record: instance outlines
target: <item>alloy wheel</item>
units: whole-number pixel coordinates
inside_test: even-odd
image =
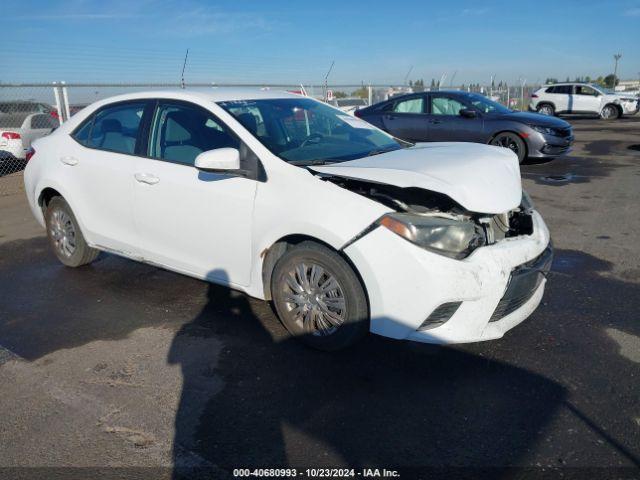
[[[538,113],[549,116],[552,116],[553,114],[553,110],[550,106],[546,105],[544,105],[539,108]]]
[[[327,336],[333,334],[345,321],[347,315],[345,295],[341,286],[335,277],[318,263],[298,263],[286,273],[285,280],[283,286],[284,300],[288,313],[294,321],[302,326],[304,331],[316,336]]]
[[[502,134],[495,138],[493,144],[504,148],[508,148],[518,155],[519,151],[519,146],[517,142],[512,135],[508,134]]]
[[[61,254],[66,257],[71,257],[76,250],[76,234],[73,222],[70,216],[64,211],[60,209],[56,209],[51,215],[50,232],[54,247]]]
[[[610,119],[615,117],[617,113],[613,107],[607,106],[602,110],[602,114],[601,115],[603,119]]]

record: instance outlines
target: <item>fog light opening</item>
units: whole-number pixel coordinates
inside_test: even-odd
[[[441,326],[450,320],[460,306],[462,302],[449,302],[438,306],[420,326],[417,330],[422,331],[429,330]]]

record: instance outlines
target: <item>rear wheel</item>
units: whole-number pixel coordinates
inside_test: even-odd
[[[58,196],[51,199],[47,205],[45,213],[45,219],[48,238],[54,252],[59,260],[65,265],[71,267],[78,267],[90,263],[99,255],[99,251],[89,246],[86,242],[81,232],[77,221],[71,209],[67,203],[63,198]]]
[[[280,319],[290,333],[305,343],[318,349],[330,351],[344,348],[354,343],[369,330],[368,309],[364,290],[357,276],[349,264],[339,255],[331,249],[311,241],[305,241],[288,250],[278,261],[274,269],[271,281],[271,289],[274,305]]]
[[[617,119],[620,115],[620,113],[618,109],[615,105],[606,105],[602,110],[600,116],[603,120],[610,120]]]
[[[510,132],[501,132],[496,135],[489,144],[509,149],[517,155],[519,163],[522,163],[526,156],[526,147],[525,143],[517,134]]]
[[[544,115],[553,116],[555,115],[555,111],[553,106],[549,104],[542,104],[538,106],[537,111],[539,113]]]

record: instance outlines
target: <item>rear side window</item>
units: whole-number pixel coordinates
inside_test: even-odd
[[[424,112],[424,97],[416,97],[412,98],[398,101],[395,103],[393,111],[397,113],[414,113],[418,114]]]
[[[572,92],[572,86],[570,85],[558,85],[547,88],[546,93],[561,94],[571,94]]]
[[[57,128],[59,125],[57,119],[48,114],[39,114],[31,117],[31,129],[50,129]]]
[[[119,104],[104,108],[88,119],[73,135],[76,140],[87,147],[110,151],[127,154],[134,154],[136,141],[146,103],[142,102]]]

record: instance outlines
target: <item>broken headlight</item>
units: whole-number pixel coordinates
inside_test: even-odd
[[[474,249],[485,244],[485,235],[481,227],[469,220],[457,220],[434,216],[427,216],[405,213],[390,213],[381,218],[378,223],[396,234],[421,247],[439,254],[458,259],[468,256]]]

